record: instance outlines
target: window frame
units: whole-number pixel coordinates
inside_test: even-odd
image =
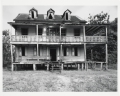
[[[80,36],[80,28],[75,28],[74,31],[74,36]]]
[[[61,31],[61,36],[66,36],[67,31],[66,28],[62,28]]]

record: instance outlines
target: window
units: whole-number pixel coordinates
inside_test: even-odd
[[[74,36],[80,36],[80,29],[74,29]]]
[[[49,18],[49,19],[53,19],[52,14],[53,13],[50,13]]]
[[[34,11],[31,11],[31,15],[33,16],[30,17],[34,18]]]
[[[26,28],[22,28],[21,31],[21,35],[28,35],[28,29]]]
[[[42,35],[42,28],[38,28],[38,35]]]
[[[25,48],[26,47],[22,46],[22,56],[25,56]]]
[[[66,20],[68,20],[68,13],[66,13]]]
[[[66,36],[66,29],[61,29],[61,36]]]
[[[78,48],[76,47],[74,47],[74,55],[77,56],[78,56]]]
[[[68,48],[64,47],[64,56],[68,55],[65,53],[67,53],[67,49]]]

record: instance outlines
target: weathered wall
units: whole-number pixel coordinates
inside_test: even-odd
[[[22,26],[17,26],[17,28],[15,32],[16,35],[21,35],[21,28],[28,28],[28,35],[36,35],[37,34],[36,31],[36,26],[34,25],[26,26],[28,25],[24,26],[20,25]],[[83,27],[81,26],[76,26],[78,27],[74,26],[66,26],[62,28],[66,28],[67,32],[66,31],[66,36],[74,36],[74,28],[80,28],[80,36],[83,36]],[[45,37],[47,29],[46,26],[41,26],[39,25],[38,27],[43,29],[43,34]]]
[[[69,46],[67,47],[68,49],[68,55],[67,56],[63,56],[62,54],[62,57],[63,61],[84,61],[84,46],[82,45],[77,46],[78,48],[78,56],[73,56],[72,51],[73,46]],[[22,58],[23,61],[26,61],[27,58],[34,58],[35,59],[37,55],[36,51],[34,51],[34,48],[36,48],[36,45],[28,45],[30,46],[25,45],[25,56],[20,56],[20,46],[16,46],[16,61],[17,61]],[[44,46],[39,45],[39,49],[38,52],[39,58],[50,58],[50,48],[52,48],[48,46]],[[58,46],[54,47],[56,46],[51,46],[55,48],[56,48],[56,57],[58,61],[60,58],[60,48]],[[48,56],[47,53],[47,48],[48,47]],[[63,46],[63,50],[64,52],[64,48]],[[24,46],[23,44],[22,46]]]

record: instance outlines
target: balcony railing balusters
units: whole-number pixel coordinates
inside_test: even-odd
[[[107,40],[106,41],[106,36],[87,36],[85,37],[85,41],[84,41],[82,36],[61,36],[61,40],[60,41],[60,36],[43,36],[39,35],[38,37],[38,41],[37,41],[37,37],[36,39],[37,35],[32,36],[26,35],[12,35],[11,37],[11,41],[14,42],[48,42],[60,43],[61,42],[65,43],[65,42],[69,43],[69,42],[73,43],[74,41],[74,43],[81,42],[106,42]]]

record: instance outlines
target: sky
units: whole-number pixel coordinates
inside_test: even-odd
[[[40,6],[42,5],[38,6],[28,6],[30,5],[26,6],[20,6],[22,5],[16,6],[10,5],[8,6],[3,6],[2,9],[3,14],[2,18],[3,16],[3,20],[2,29],[5,30],[11,30],[11,26],[6,22],[13,22],[13,19],[20,13],[26,13],[28,14],[30,9],[34,7],[35,8],[37,9],[39,14],[45,14],[47,13],[47,9],[48,11],[51,7],[54,10],[56,15],[62,15],[65,10],[67,9],[71,10],[73,16],[74,15],[79,16],[81,18],[85,20],[87,20],[89,16],[89,14],[94,15],[100,13],[102,10],[105,14],[107,12],[110,16],[110,21],[114,20],[117,16],[117,6],[76,6],[78,5],[72,6]]]

